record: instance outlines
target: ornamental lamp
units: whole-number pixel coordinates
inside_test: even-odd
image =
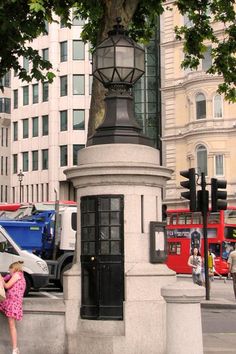
[[[92,73],[94,77],[101,82],[108,91],[105,98],[105,113],[103,121],[92,136],[88,138],[88,145],[92,145],[114,143],[132,143],[153,146],[152,140],[144,135],[141,128],[136,121],[134,114],[133,99],[131,90],[133,86],[145,72],[145,50],[131,38],[128,35],[121,23],[121,18],[117,18],[112,30],[108,32],[108,37],[99,44],[95,49],[92,60],[93,64]]]

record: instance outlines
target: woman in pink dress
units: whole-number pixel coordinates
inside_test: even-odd
[[[23,261],[19,261],[11,264],[9,270],[10,274],[3,277],[0,274],[0,281],[2,281],[3,285],[6,290],[6,299],[0,302],[0,311],[4,313],[8,320],[9,327],[12,344],[13,350],[12,354],[20,354],[19,350],[17,346],[17,332],[16,327],[15,320],[21,320],[23,316],[23,298],[25,290],[26,284],[22,269],[23,265]]]

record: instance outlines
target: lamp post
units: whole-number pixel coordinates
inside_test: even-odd
[[[95,134],[88,138],[88,145],[92,145],[116,143],[128,143],[152,146],[152,140],[143,134],[142,130],[136,121],[134,116],[133,99],[131,91],[132,87],[135,83],[145,73],[145,50],[128,36],[124,28],[120,23],[122,19],[116,18],[117,24],[113,26],[113,30],[108,32],[108,37],[97,46],[93,56],[93,68],[92,72],[94,77],[100,81],[108,91],[105,101],[105,114],[103,122],[96,130]]]
[[[19,197],[19,201],[21,204],[22,194],[22,183],[24,175],[22,172],[22,170],[19,170],[21,171],[17,174],[19,183],[20,183],[20,190]]]

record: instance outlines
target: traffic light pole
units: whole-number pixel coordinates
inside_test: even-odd
[[[204,248],[204,263],[205,279],[206,299],[206,300],[210,300],[210,291],[208,262],[208,245],[207,228],[207,224],[208,204],[208,200],[209,198],[207,189],[206,191],[206,186],[205,173],[201,173],[201,194],[202,192],[201,200],[202,204],[201,207],[203,222],[203,228]]]
[[[188,180],[181,181],[180,185],[189,191],[184,192],[180,192],[182,197],[189,200],[189,208],[191,212],[198,211],[202,211],[203,225],[204,251],[204,264],[205,278],[206,296],[206,300],[210,300],[210,289],[209,278],[208,259],[208,255],[207,218],[208,214],[209,194],[208,190],[206,188],[207,182],[206,184],[205,173],[201,173],[201,183],[197,185],[201,185],[201,190],[196,191],[196,177],[195,168],[191,168],[184,171],[180,171],[180,175]],[[215,178],[211,178],[211,212],[216,212],[219,210],[223,210],[227,209],[227,191],[221,190],[219,189],[225,189],[227,185],[227,181],[223,180],[218,180]],[[197,192],[197,198],[195,197]]]

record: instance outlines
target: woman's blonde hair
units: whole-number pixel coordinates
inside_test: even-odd
[[[19,271],[23,271],[23,266],[24,262],[22,261],[18,261],[13,263],[9,266],[9,269],[11,269],[15,272]]]

